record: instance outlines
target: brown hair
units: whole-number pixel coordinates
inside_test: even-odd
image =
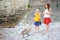
[[[50,11],[50,4],[49,3],[45,4],[49,7],[45,8],[47,7],[44,8],[47,9]]]

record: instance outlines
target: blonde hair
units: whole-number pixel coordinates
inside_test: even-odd
[[[40,9],[36,9],[36,12],[40,11],[38,10]]]

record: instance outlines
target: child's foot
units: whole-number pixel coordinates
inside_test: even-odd
[[[35,33],[39,33],[41,31],[35,31]]]
[[[46,30],[46,34],[47,33],[50,31]]]

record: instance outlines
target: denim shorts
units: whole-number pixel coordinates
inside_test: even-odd
[[[34,25],[37,26],[41,25],[41,22],[34,22]]]

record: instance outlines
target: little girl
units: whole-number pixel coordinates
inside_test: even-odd
[[[48,2],[45,6],[45,10],[43,14],[44,14],[44,24],[46,24],[46,31],[47,33],[49,29],[49,25],[51,22],[51,9],[49,4]]]
[[[39,25],[41,25],[41,16],[39,10],[40,9],[36,9],[36,13],[34,15],[34,24],[36,27],[35,26],[35,31],[38,32],[39,30]]]

